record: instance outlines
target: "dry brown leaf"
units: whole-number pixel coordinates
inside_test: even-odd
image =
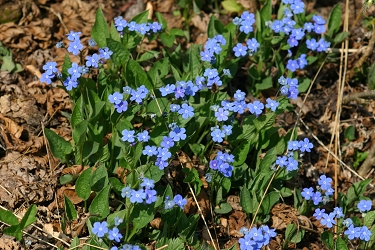
[[[151,227],[157,229],[162,229],[164,224],[162,220],[160,219],[162,218],[154,218],[150,223]]]
[[[202,189],[200,193],[196,198],[200,207],[203,216],[206,217],[210,212],[210,201],[208,196],[205,190]],[[188,214],[199,213],[197,205],[193,198],[194,197],[189,197],[188,200],[187,205],[185,205],[184,210],[185,213]]]
[[[81,173],[83,169],[82,165],[73,165],[73,166],[66,168],[63,169],[62,172],[63,175],[67,174],[71,174],[73,175]],[[85,169],[89,168],[90,167],[86,166]]]
[[[0,114],[0,119],[2,119],[5,123],[5,129],[10,132],[10,134],[14,136],[15,138],[19,139],[21,136],[23,131],[23,127],[18,125],[17,123],[10,119]]]

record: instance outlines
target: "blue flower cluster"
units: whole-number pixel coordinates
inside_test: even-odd
[[[295,100],[297,97],[299,92],[298,89],[298,79],[296,78],[286,78],[283,76],[281,76],[278,80],[279,84],[283,86],[280,88],[280,92],[281,94],[286,96],[291,99]]]
[[[372,237],[372,232],[365,226],[360,227],[356,227],[351,223],[350,222],[351,220],[349,218],[346,220],[350,220],[350,221],[348,221],[349,227],[348,225],[347,230],[344,231],[344,234],[347,235],[348,239],[351,240],[358,239],[363,240],[367,242],[370,241],[371,235]]]
[[[95,222],[93,225],[92,229],[92,233],[96,235],[98,238],[102,238],[106,236],[108,239],[119,243],[121,240],[123,236],[122,235],[117,227],[114,227],[111,229],[108,228],[108,223],[105,221],[101,222]]]
[[[88,73],[90,67],[96,68],[99,67],[99,63],[104,63],[104,60],[110,59],[110,57],[113,53],[107,46],[98,50],[99,54],[95,53],[91,56],[86,56],[86,64],[81,66],[74,62],[72,64],[71,68],[68,69],[68,74],[69,74],[63,82],[63,84],[67,90],[71,90],[78,87],[78,79],[84,74]],[[54,62],[47,62],[42,68],[46,71],[41,75],[40,81],[51,85],[53,79],[56,75],[61,79],[61,74],[56,67],[58,63]],[[83,46],[80,41],[81,32],[70,31],[67,37],[70,42],[67,50],[74,55],[78,55],[83,48]],[[62,42],[58,43],[58,47],[62,47]],[[90,41],[91,45],[90,46],[94,44]]]
[[[117,31],[122,32],[126,27],[128,31],[134,31],[143,35],[150,34],[152,33],[150,32],[156,33],[162,30],[162,25],[157,22],[147,23],[143,23],[139,24],[134,21],[129,22],[124,19],[120,16],[114,18],[114,24],[117,30]]]
[[[263,225],[258,228],[254,227],[249,230],[246,228],[242,228],[241,227],[240,232],[244,234],[244,237],[239,239],[240,249],[243,250],[258,250],[262,249],[263,246],[267,246],[270,242],[271,238],[275,237],[277,235],[275,231],[275,229],[272,229],[265,225]]]
[[[319,187],[318,185],[318,189],[315,193],[312,187],[308,188],[304,188],[302,192],[301,193],[302,197],[306,199],[307,200],[312,200],[312,201],[314,205],[318,205],[322,202],[324,204],[326,204],[330,199],[334,192],[334,190],[331,185],[332,179],[328,177],[325,175],[321,175],[318,181]],[[324,192],[324,196],[322,195]]]
[[[171,209],[172,208],[176,205],[182,209],[182,211],[187,203],[187,199],[182,197],[180,194],[176,194],[173,199],[169,199],[171,198],[168,196],[167,196],[164,204],[164,208],[167,210]]]
[[[130,202],[134,204],[135,203],[143,203],[150,204],[154,203],[157,199],[156,192],[154,189],[154,182],[152,179],[144,178],[143,179],[140,185],[142,187],[138,190],[132,189],[128,186],[124,187],[122,190],[121,196],[124,198],[129,198]]]
[[[219,55],[222,50],[221,46],[226,45],[226,41],[222,35],[217,35],[213,38],[209,38],[204,46],[204,50],[200,52],[201,60],[203,61],[214,62],[215,60],[215,55]]]
[[[226,152],[218,151],[217,154],[214,159],[209,162],[209,165],[210,169],[215,170],[217,170],[226,177],[231,177],[234,169],[234,167],[229,164],[234,162],[234,155],[230,154],[229,154]]]
[[[127,86],[123,88],[124,93],[116,92],[113,93],[108,96],[108,99],[110,103],[114,104],[114,106],[117,112],[120,113],[127,111],[129,103],[126,99],[130,96],[129,100],[134,102],[138,104],[140,104],[146,99],[149,92],[149,90],[143,85],[142,85],[135,90]],[[125,96],[127,98],[124,98],[124,94]]]

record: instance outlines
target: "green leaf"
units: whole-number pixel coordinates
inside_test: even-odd
[[[273,112],[271,112],[264,115],[262,115],[253,120],[255,128],[259,131],[263,130],[261,129],[266,129],[273,126],[276,116],[277,115]]]
[[[201,64],[200,57],[201,46],[199,45],[191,45],[187,51],[183,61],[183,66],[184,72],[188,73],[188,75],[192,78],[198,75],[201,68]]]
[[[370,211],[368,212],[367,212],[364,218],[364,223],[363,225],[367,227],[371,227],[375,220],[375,211]]]
[[[271,20],[272,8],[271,0],[266,0],[266,2],[263,6],[260,12],[262,19],[263,20]]]
[[[360,196],[362,196],[365,190],[369,183],[371,183],[372,180],[371,179],[367,179],[359,182],[354,183],[349,189],[347,193],[347,199],[346,204],[348,208],[350,204],[351,206],[353,202],[359,199]]]
[[[334,41],[335,44],[341,43],[342,42],[348,37],[349,33],[350,32],[343,32],[339,33],[335,36]]]
[[[261,208],[264,215],[270,214],[269,213],[272,208],[279,200],[279,196],[278,192],[274,191],[268,193],[265,197],[261,205]]]
[[[85,141],[83,146],[83,150],[82,155],[84,161],[88,159],[91,155],[96,154],[99,150],[100,144],[96,142],[92,141]]]
[[[78,178],[75,184],[75,190],[78,196],[79,197],[84,200],[86,200],[89,198],[91,191],[90,182],[90,178],[92,170],[92,168],[90,167],[82,172]]]
[[[83,99],[82,95],[81,95],[76,102],[74,107],[73,110],[71,117],[71,126],[74,128],[76,125],[84,120],[84,106]]]
[[[69,174],[65,174],[65,175],[60,176],[59,180],[61,185],[64,185],[73,181],[73,176]]]
[[[199,194],[201,190],[202,182],[200,179],[198,172],[195,168],[191,169],[187,168],[183,168],[182,170],[186,175],[185,180],[184,178],[184,183],[189,183],[193,186],[196,193],[197,196]]]
[[[107,44],[106,39],[109,38],[109,31],[107,23],[103,13],[100,7],[99,7],[96,13],[94,26],[93,27],[91,31],[91,37],[94,39],[98,46],[102,48],[107,46]]]
[[[134,88],[144,85],[147,89],[152,90],[154,86],[150,82],[148,78],[147,74],[143,68],[136,61],[132,59],[129,59],[129,60],[126,67],[127,77],[127,81],[129,82],[130,86]]]
[[[110,189],[109,184],[102,189],[102,190],[93,200],[89,208],[89,211],[91,215],[99,216],[99,217],[103,219],[104,218],[110,213],[109,206],[109,193]]]
[[[342,12],[340,3],[338,3],[331,11],[331,12],[328,19],[328,35],[332,37],[334,33],[336,33],[339,29],[341,22],[342,16]]]
[[[102,165],[103,166],[98,167],[93,173],[90,179],[91,181],[91,190],[95,192],[99,192],[105,187],[108,185],[108,172],[106,167]]]
[[[138,229],[140,229],[146,226],[154,217],[154,210],[153,206],[146,204],[137,204],[139,203],[135,204],[130,216],[129,220],[133,222],[133,226]]]
[[[230,204],[228,203],[222,203],[219,208],[216,208],[214,209],[215,213],[220,214],[226,214],[232,211],[232,208]]]
[[[75,236],[71,243],[70,247],[69,248],[69,249],[73,249],[78,246],[79,246],[80,242],[79,238],[76,236]]]
[[[16,67],[13,61],[12,56],[4,56],[0,59],[2,59],[1,71],[7,71],[12,72],[15,68]]]
[[[324,231],[321,235],[321,239],[324,244],[326,245],[329,250],[334,250],[334,242],[333,238],[332,233],[328,231]]]
[[[226,1],[222,1],[222,5],[224,9],[230,12],[235,12],[239,13],[241,12],[243,8],[242,5],[239,4],[235,1],[237,0],[224,0]]]
[[[67,218],[71,221],[72,220],[76,220],[77,218],[77,212],[73,204],[68,197],[64,195],[64,206]]]
[[[162,33],[160,36],[162,42],[165,46],[169,47],[169,48],[173,46],[175,40],[175,36],[170,35],[166,33]]]
[[[109,34],[110,32],[110,38],[118,42],[122,41],[121,40],[120,35],[115,26],[113,22],[111,22],[110,27]],[[108,45],[108,40],[107,42],[107,47]]]
[[[137,23],[137,24],[146,23],[148,19],[148,12],[150,11],[146,10],[138,14],[133,18],[132,19],[131,21],[133,21]]]
[[[311,80],[307,78],[304,78],[302,82],[298,85],[298,91],[301,93],[303,93],[307,91],[310,86]]]
[[[252,201],[249,190],[245,187],[243,187],[241,188],[240,197],[240,204],[243,209],[245,213],[249,214],[252,213],[253,210]]]
[[[272,166],[276,161],[277,156],[276,151],[276,147],[269,149],[263,159],[260,161],[259,168],[262,173],[267,173],[271,171],[270,166]]]
[[[338,235],[336,242],[336,249],[341,250],[349,250],[349,249],[346,242],[339,236]]]
[[[68,69],[71,68],[72,64],[70,60],[69,55],[70,54],[66,53],[64,58],[64,62],[62,68],[62,79],[64,80],[69,76]]]
[[[207,33],[209,38],[212,38],[219,34],[222,34],[224,30],[224,26],[222,22],[214,15],[211,15],[211,17],[208,26]]]
[[[147,51],[141,55],[141,57],[136,61],[141,62],[149,60],[153,58],[157,59],[159,56],[160,52],[151,50],[152,51]]]
[[[16,216],[11,212],[0,208],[0,221],[7,224],[12,226],[13,225],[18,225],[18,220]]]
[[[108,47],[113,53],[111,57],[115,65],[120,66],[125,65],[125,62],[130,58],[130,54],[128,50],[121,42],[108,38],[107,41],[107,45]]]
[[[66,141],[61,137],[58,135],[53,131],[49,129],[45,128],[44,132],[46,136],[52,153],[55,157],[60,159],[62,163],[66,163],[66,156],[70,154],[73,150],[71,145],[70,142]]]
[[[355,130],[354,126],[350,126],[346,128],[344,132],[344,134],[345,138],[346,138],[351,141],[355,139]]]

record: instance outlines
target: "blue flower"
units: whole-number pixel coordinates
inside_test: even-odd
[[[257,115],[255,116],[259,116],[262,113],[264,108],[264,104],[258,101],[254,101],[254,103],[249,103],[248,106],[249,110],[251,113]]]
[[[113,104],[117,104],[121,103],[122,99],[123,101],[123,96],[122,94],[118,92],[114,92],[114,93],[109,95],[108,98],[109,102]]]
[[[67,77],[63,83],[63,84],[66,88],[68,90],[72,90],[73,88],[77,88],[78,84],[77,79],[73,77]]]
[[[234,170],[233,166],[232,166],[226,162],[219,161],[220,164],[219,164],[218,168],[219,172],[223,174],[224,176],[229,178],[230,177],[232,176],[232,171]]]
[[[297,60],[298,65],[300,69],[303,69],[308,63],[306,59],[306,54],[301,54],[301,55]]]
[[[117,113],[121,113],[126,111],[128,108],[128,102],[126,101],[122,101],[118,104],[115,104],[114,106],[117,112]]]
[[[314,32],[318,34],[322,34],[325,33],[326,29],[325,25],[319,25],[315,23],[314,26]]]
[[[171,156],[171,152],[169,152],[168,148],[164,148],[160,147],[159,146],[158,151],[157,157],[160,158],[161,158],[162,161],[167,161],[170,157],[171,159],[172,154]]]
[[[297,141],[288,141],[288,150],[298,150],[299,148],[299,142]]]
[[[321,189],[324,190],[326,190],[331,187],[331,185],[332,179],[328,177],[325,176],[327,175],[321,175],[318,181],[318,185],[319,184]]]
[[[299,66],[296,60],[289,59],[286,66],[287,69],[293,72],[297,70],[299,67]]]
[[[319,44],[317,42],[314,38],[310,39],[310,40],[308,39],[306,40],[306,44],[307,48],[312,50],[314,51],[318,48]]]
[[[70,41],[75,41],[80,39],[80,35],[83,33],[79,32],[70,31],[69,35],[68,33],[67,35],[67,39]]]
[[[185,89],[183,87],[179,86],[178,85],[174,92],[175,93],[175,97],[176,99],[180,98],[184,98],[185,96]]]
[[[174,200],[172,200],[166,199],[164,207],[167,211],[168,210],[174,207],[175,203]]]
[[[274,112],[275,112],[278,106],[279,106],[279,102],[276,101],[269,98],[267,98],[266,101],[266,108],[272,109],[270,110]]]
[[[56,76],[53,74],[49,74],[46,72],[42,74],[40,80],[40,81],[45,83],[50,84],[52,83],[52,79]]]
[[[88,41],[88,45],[92,47],[93,47],[97,45],[94,39],[92,38],[91,37]]]
[[[280,20],[274,20],[271,26],[271,28],[274,32],[279,33],[283,31],[284,23]]]
[[[233,111],[239,113],[239,114],[243,114],[246,108],[248,107],[245,101],[244,100],[242,101],[236,101],[232,103],[233,107]]]
[[[288,162],[288,158],[285,156],[278,156],[276,160],[276,164],[280,166],[281,167],[282,167],[286,166]]]
[[[314,22],[319,25],[324,25],[326,22],[322,17],[317,15],[313,15],[313,16],[312,18]]]
[[[45,73],[49,75],[51,75],[58,72],[58,69],[56,68],[57,64],[56,62],[52,62],[51,61],[47,62],[43,67],[43,70],[45,70]],[[70,74],[69,71],[68,73]]]
[[[320,220],[323,216],[325,213],[325,209],[322,209],[319,208],[315,209],[315,211],[313,215],[317,220]]]
[[[130,95],[132,91],[132,88],[128,86],[124,86],[126,87],[123,87],[124,94],[126,94]]]
[[[156,146],[151,146],[147,145],[146,147],[145,145],[145,149],[142,152],[143,156],[144,155],[152,156],[157,155],[157,150]]]
[[[136,190],[132,190],[130,196],[130,202],[133,203],[142,203],[146,198],[146,194],[143,189],[141,189],[137,191]]]
[[[118,32],[119,30],[120,32],[124,30],[123,29],[127,27],[128,26],[128,22],[125,20],[120,16],[119,16],[115,18],[114,17],[115,23],[116,24],[114,24]]]
[[[157,192],[154,190],[146,189],[145,192],[146,196],[146,200],[144,201],[148,204],[151,204],[155,202],[157,199],[157,195],[156,197]]]
[[[223,108],[219,108],[215,113],[215,118],[216,116],[217,121],[224,121],[228,120],[228,118],[229,112]]]
[[[288,161],[286,167],[287,171],[289,171],[290,172],[298,169],[298,161],[296,160],[292,157],[288,157]]]
[[[145,130],[142,132],[137,134],[137,138],[139,142],[148,142],[150,138],[149,134],[147,130]]]
[[[163,137],[162,141],[160,145],[162,146],[160,147],[166,148],[170,148],[174,146],[174,140],[171,138],[167,136],[163,136]]]
[[[234,53],[235,51],[235,55],[236,57],[245,56],[247,53],[247,47],[243,45],[240,43],[238,43],[233,49]]]
[[[314,205],[320,205],[318,204],[322,201],[322,197],[320,192],[315,192],[312,196],[312,200]]]
[[[88,67],[92,67],[96,68],[98,67],[99,59],[100,59],[98,54],[95,53],[91,56],[86,56],[86,64],[84,64]]]
[[[249,50],[251,55],[253,52],[257,52],[258,49],[260,45],[256,39],[254,38],[247,40],[247,43],[246,41]]]
[[[302,141],[300,141],[298,142],[299,148],[299,150],[302,152],[311,152],[310,148],[311,149],[313,148],[313,144],[310,142],[308,138],[306,138]]]
[[[218,72],[216,68],[211,68],[213,69],[207,68],[204,73],[203,75],[206,77],[208,78],[206,79],[210,79],[214,78],[218,76]]]
[[[137,88],[137,90],[133,90],[131,91],[131,95],[130,99],[131,101],[135,101],[136,103],[141,104],[144,98],[146,98],[148,91],[144,86],[140,86],[142,87]]]
[[[314,26],[311,22],[306,22],[304,25],[303,30],[309,32],[311,32],[313,30]]]
[[[194,111],[193,107],[192,107],[185,103],[183,103],[181,107],[182,108],[178,110],[178,113],[183,116],[182,117],[183,119],[187,119],[192,117],[194,116],[194,112],[192,111]]]
[[[117,215],[114,220],[114,222],[115,226],[119,226],[122,222],[123,224],[123,219],[118,217]]]
[[[162,160],[162,158],[158,157],[155,163],[156,167],[157,165],[159,169],[162,170],[167,167],[169,166],[167,165],[169,165],[167,161]]]
[[[183,211],[185,204],[186,206],[187,202],[186,198],[183,198],[181,195],[177,194],[174,198],[173,200],[177,206],[178,205]]]
[[[134,137],[135,132],[134,130],[130,130],[124,129],[122,132],[123,137],[122,138],[121,137],[122,141],[126,141],[130,143],[133,143],[135,140],[135,135]]]
[[[138,24],[136,31],[141,34],[144,35],[148,32],[150,31],[150,26],[149,28],[148,24],[144,23],[140,24]]]
[[[145,188],[146,189],[153,189],[155,185],[154,182],[154,180],[146,178],[143,178],[142,182],[141,182],[140,186]]]
[[[346,219],[341,223],[346,227],[348,227],[353,224],[353,223],[352,219],[348,218]]]
[[[138,24],[134,21],[130,21],[132,22],[128,23],[128,30],[131,31],[136,31],[138,27]]]
[[[293,17],[293,13],[291,11],[288,7],[285,7],[285,9],[283,11],[284,16],[289,18]]]
[[[360,229],[360,234],[359,238],[362,240],[366,241],[367,242],[369,241],[372,234],[372,233],[366,226],[362,226]]]
[[[303,2],[304,1],[299,0],[295,0],[293,4],[290,5],[292,6],[290,6],[294,14],[304,13],[302,12],[304,12],[304,8],[305,6]]]
[[[150,23],[149,26],[151,30],[155,33],[160,32],[158,31],[162,30],[162,25],[157,22],[152,22],[154,23]]]
[[[295,100],[297,98],[299,91],[298,92],[298,87],[290,86],[288,90],[288,94],[287,97],[293,100]]]
[[[168,84],[164,87],[162,87],[158,90],[162,93],[161,94],[163,97],[168,95],[169,94],[174,93],[175,87],[176,86],[172,84]]]
[[[56,48],[62,48],[64,45],[62,41],[60,41],[56,43]]]
[[[108,47],[103,47],[105,48],[99,48],[99,57],[102,59],[108,60],[113,53]]]
[[[247,20],[242,20],[244,21],[241,21],[239,30],[242,32],[245,32],[243,33],[248,34],[253,31],[252,23],[253,25],[253,23]]]
[[[328,214],[324,214],[323,217],[320,221],[320,222],[322,225],[327,227],[328,228],[332,228],[333,225],[336,225],[335,217],[335,213],[331,212],[333,213]]]
[[[245,92],[240,91],[242,90],[237,89],[236,93],[234,93],[234,99],[235,97],[237,101],[241,101],[245,100],[245,96],[246,96]]]
[[[205,177],[204,175],[206,182],[210,183],[212,180],[212,174],[210,173],[206,173]]]
[[[117,242],[120,242],[122,237],[123,237],[121,233],[120,233],[118,228],[116,227],[112,228],[114,229],[108,231],[108,238],[109,240],[113,240]]]
[[[206,61],[210,62],[211,61],[213,56],[213,52],[209,51],[211,50],[206,49],[205,51],[201,51],[200,53],[201,59],[202,61]]]
[[[235,17],[232,21],[234,25],[239,26],[240,25],[242,21],[240,17]]]
[[[371,210],[372,205],[372,201],[370,200],[360,200],[360,201],[357,205],[357,207],[361,213],[363,213]]]
[[[68,73],[70,74],[72,78],[78,79],[81,75],[81,67],[79,67],[77,63],[73,62],[71,68],[68,69]]]
[[[328,42],[323,38],[321,38],[318,43],[318,45],[316,49],[317,52],[323,52],[327,51],[328,47],[329,49],[330,43]]]
[[[224,137],[225,137],[225,134],[218,128],[214,127],[212,128],[211,129],[212,133],[211,131],[212,140],[215,142],[221,143],[222,142]]]
[[[71,42],[70,41],[68,48],[67,47],[68,52],[72,53],[74,55],[78,55],[81,50],[83,49],[83,45],[81,44],[80,40],[75,40]]]
[[[343,209],[340,207],[335,207],[333,213],[334,213],[336,218],[344,218],[345,215],[343,213]]]
[[[185,135],[186,129],[184,128],[175,127],[169,134],[169,137],[173,139],[176,143],[177,142],[181,140],[185,140],[186,138],[186,133]]]
[[[298,46],[298,39],[297,41],[296,37],[292,36],[290,36],[287,41],[287,42],[291,48]],[[288,54],[289,56],[289,53]]]
[[[302,192],[301,193],[302,197],[306,199],[306,200],[310,200],[312,196],[314,193],[313,188],[311,187],[309,188],[304,188]]]
[[[108,229],[107,225],[108,225],[106,221],[102,221],[104,222],[96,222],[93,224],[92,233],[96,235],[100,238],[104,237],[105,234],[108,233]]]
[[[223,125],[222,130],[223,133],[227,136],[231,135],[232,133],[232,128],[234,128],[230,125]]]
[[[177,112],[181,109],[180,105],[176,104],[171,104],[170,107],[170,111],[173,112]]]
[[[125,186],[127,187],[122,188],[122,190],[121,194],[122,198],[130,198],[131,193],[132,189],[131,190],[130,186]]]
[[[356,238],[360,237],[361,232],[361,228],[357,227],[354,227],[354,225],[350,225],[346,231],[344,231],[344,234],[347,235],[349,240],[352,240]]]

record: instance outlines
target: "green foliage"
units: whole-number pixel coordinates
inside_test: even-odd
[[[13,58],[11,50],[7,49],[0,41],[0,61],[1,65],[0,70],[3,71],[7,71],[13,73],[21,72],[23,70],[22,65],[13,61]]]

